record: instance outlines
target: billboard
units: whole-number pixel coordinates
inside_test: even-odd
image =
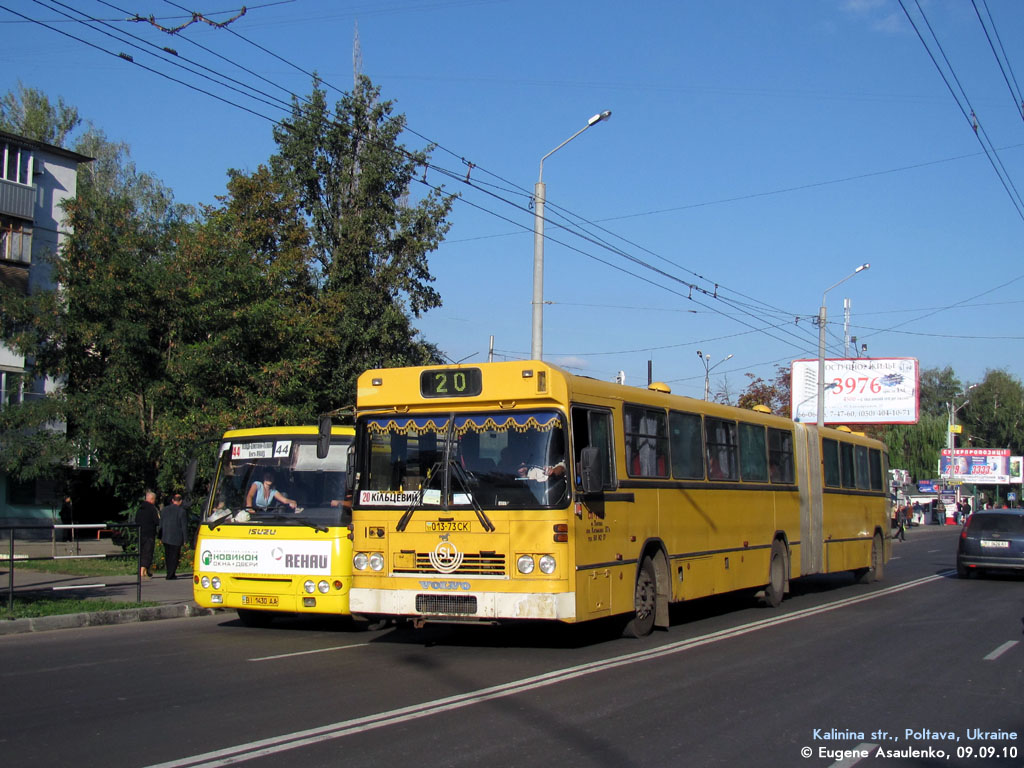
[[[825,359],[824,424],[909,424],[918,422],[919,402],[919,366],[916,358]],[[813,423],[817,421],[817,382],[818,359],[793,361],[791,372],[791,412],[793,420]]]
[[[941,453],[939,470],[942,477],[952,482],[963,482],[977,484],[1009,484],[1011,480],[1011,458],[1009,449],[990,449],[958,448],[953,452],[944,448]]]

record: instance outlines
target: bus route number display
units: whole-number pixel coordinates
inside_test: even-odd
[[[456,369],[436,369],[423,371],[420,376],[420,388],[421,396],[425,398],[463,397],[480,395],[482,391],[482,371],[478,368],[460,368]]]

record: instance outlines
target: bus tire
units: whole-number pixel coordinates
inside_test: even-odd
[[[769,566],[769,580],[764,589],[762,601],[765,606],[774,608],[779,606],[783,600],[787,578],[787,559],[784,545],[779,540],[775,540],[772,545]]]
[[[858,583],[865,584],[882,579],[884,570],[883,553],[883,543],[880,534],[876,533],[873,538],[871,554],[871,565],[867,568],[860,568],[855,571],[856,579]]]
[[[656,574],[653,562],[650,557],[644,557],[637,575],[637,579],[634,593],[634,614],[627,622],[623,631],[623,636],[635,638],[645,637],[651,633],[655,623],[657,603],[657,583]]]
[[[242,624],[248,627],[261,628],[268,627],[272,622],[275,615],[271,612],[238,608],[237,611],[238,617]]]

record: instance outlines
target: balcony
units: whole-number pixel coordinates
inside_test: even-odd
[[[30,221],[34,220],[34,209],[35,187],[12,182],[0,178],[0,213]]]

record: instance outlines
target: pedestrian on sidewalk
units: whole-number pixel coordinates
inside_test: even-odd
[[[172,497],[171,502],[160,511],[161,525],[161,537],[165,551],[167,580],[173,580],[177,578],[176,573],[180,557],[181,549],[187,539],[187,513],[181,505],[182,496],[176,493]]]
[[[151,571],[157,531],[159,520],[159,512],[155,504],[156,494],[152,491],[147,491],[141,504],[136,514],[136,522],[139,528],[140,576],[147,578],[153,577]]]

